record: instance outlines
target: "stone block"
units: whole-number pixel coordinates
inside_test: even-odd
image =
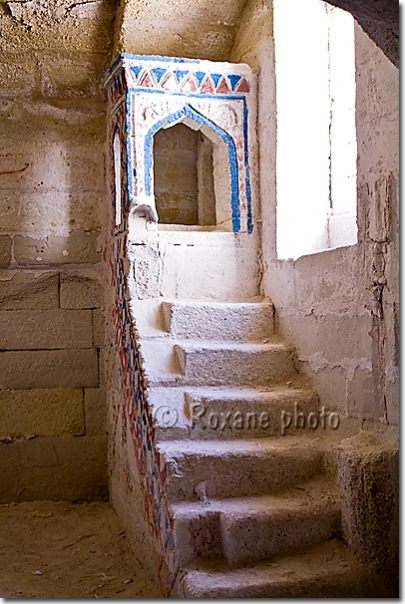
[[[86,388],[84,391],[85,419],[85,427],[86,435],[91,436],[104,436],[107,432],[106,421],[107,417],[106,398],[106,393],[104,388]]]
[[[0,439],[21,437],[71,435],[83,435],[85,431],[84,424],[83,393],[82,389],[46,389],[42,390],[0,390]]]
[[[398,368],[390,368],[388,371],[388,376],[386,377],[385,394],[387,409],[387,417],[389,425],[397,426],[399,425],[400,409],[399,375]]]
[[[167,331],[174,337],[182,339],[193,339],[237,341],[245,341],[258,342],[267,341],[274,333],[274,309],[271,303],[232,304],[228,303],[205,304],[193,302],[182,303],[178,302],[162,302],[163,309]]]
[[[20,265],[27,266],[34,265],[38,266],[43,265],[58,265],[74,263],[90,263],[92,264],[100,262],[102,257],[101,249],[98,243],[99,231],[92,231],[88,232],[78,231],[73,231],[67,236],[49,235],[43,239],[39,239],[17,235],[14,239],[14,252],[16,260]]]
[[[383,409],[379,399],[378,386],[378,377],[375,372],[358,367],[354,372],[353,379],[347,381],[347,406],[348,416],[364,420],[373,420],[377,422],[383,417]]]
[[[22,58],[21,54],[7,53],[7,59],[0,62],[0,86],[2,91],[2,95],[15,95],[18,90],[18,95],[28,95],[34,91],[36,87],[36,79],[37,67],[35,59],[26,55]]]
[[[382,565],[397,555],[399,534],[398,521],[398,448],[383,436],[363,431],[355,436],[342,441],[337,451],[338,477],[342,506],[342,529],[344,538],[354,555],[363,563]]]
[[[76,53],[71,51],[65,56],[60,52],[56,61],[53,54],[47,54],[43,56],[41,70],[41,90],[44,95],[59,98],[83,95],[89,96],[100,95],[100,84],[102,76],[108,64],[108,58],[97,55],[95,56],[89,53]]]
[[[27,102],[17,103],[5,100],[0,108],[0,134],[3,145],[9,146],[11,139],[16,145],[22,143],[32,145],[32,141],[37,141],[41,144],[55,144],[60,145],[62,140],[65,144],[76,146],[80,143],[87,145],[104,143],[106,138],[105,117],[105,102],[94,97],[90,99],[81,97],[76,99],[62,100],[52,105],[39,101],[35,102],[32,98]]]
[[[305,373],[311,377],[312,384],[319,395],[320,407],[325,406],[328,411],[344,415],[346,414],[346,375],[344,369],[339,366],[327,366],[319,368],[316,373],[310,372]],[[300,371],[305,368],[300,364]]]
[[[0,268],[6,268],[10,265],[11,261],[11,251],[12,241],[10,235],[0,235]]]
[[[129,285],[133,294],[133,298],[138,299],[150,299],[159,297],[160,277],[160,267],[159,248],[155,245],[147,245],[144,243],[134,243],[128,247],[128,255],[131,261],[132,269],[129,275]]]
[[[99,387],[98,357],[96,349],[80,350],[27,351],[14,351],[0,352],[0,389],[58,388]]]
[[[41,437],[33,439],[24,439],[8,444],[0,442],[0,502],[43,500],[101,500],[108,499],[107,463],[107,444],[106,437],[85,437],[60,436],[56,437]]]
[[[30,23],[37,25],[29,29],[23,26],[17,21],[23,16],[17,12],[18,3],[14,2],[12,13],[16,18],[9,16],[2,15],[7,34],[4,37],[4,43],[1,48],[5,51],[22,53],[29,56],[32,51],[52,51],[56,49],[68,52],[73,50],[85,52],[107,53],[107,61],[109,61],[113,36],[112,29],[112,22],[115,16],[115,7],[109,2],[97,3],[94,8],[90,2],[80,5],[82,13],[86,8],[89,13],[93,7],[93,18],[82,18],[78,21],[76,17],[61,20],[56,16],[60,13],[47,14],[45,20],[43,11],[37,12],[37,23],[32,11],[28,18]],[[74,12],[79,10],[77,6],[68,10]]]
[[[105,327],[106,325],[105,320],[105,316],[104,311],[100,309],[100,310],[92,310],[93,324],[93,346],[96,348],[104,348],[105,344]]]
[[[105,388],[107,384],[106,383],[107,360],[107,353],[105,349],[101,349],[98,351],[99,359],[99,382],[98,386]]]
[[[180,23],[168,23],[166,19],[161,17],[160,20],[149,20],[145,22],[143,20],[126,18],[120,33],[120,38],[116,52],[151,55],[184,56],[198,59],[201,55],[201,49],[204,48],[204,58],[213,61],[222,61],[227,60],[232,48],[236,28],[222,26],[211,23],[203,28],[201,20],[190,23],[188,30],[182,29],[181,38],[178,34]],[[228,16],[224,20],[228,22]],[[228,8],[229,3],[225,3]]]
[[[0,140],[0,190],[9,193],[15,202],[16,191],[29,191],[34,198],[28,209],[17,206],[15,214],[11,214],[14,220],[16,214],[26,210],[30,215],[30,227],[38,209],[38,197],[53,191],[67,191],[70,195],[69,201],[80,191],[94,192],[103,191],[105,186],[104,169],[105,160],[102,146],[79,140],[67,145],[65,140],[54,141],[50,142],[34,139],[21,146],[15,143],[14,139],[10,140]],[[30,197],[27,197],[26,202],[30,203]],[[2,220],[10,218],[5,215]],[[5,230],[3,221],[1,229]],[[60,209],[60,203],[55,209]],[[63,199],[64,204],[69,203]],[[32,214],[35,206],[36,212]],[[69,213],[75,217],[75,213]]]
[[[0,311],[0,350],[18,350],[83,349],[92,348],[92,317],[90,309],[78,311],[57,309],[59,310],[30,310]]]
[[[63,235],[74,229],[74,233],[82,231],[97,231],[100,227],[100,199],[104,196],[102,192],[81,190],[70,192],[64,186],[63,180],[61,177],[60,190],[50,188],[57,186],[57,177],[52,181],[41,181],[38,186],[43,192],[33,191],[32,189],[20,190],[16,189],[0,190],[0,210],[6,214],[2,217],[1,229],[6,232],[18,234],[27,232],[27,224],[29,224],[30,235],[39,238],[49,236],[49,238]],[[75,178],[70,176],[71,186],[73,186]]]
[[[56,309],[59,305],[59,274],[50,272],[38,272],[18,271],[10,278],[5,278],[0,280],[0,311],[13,310],[38,309]]]
[[[60,304],[61,308],[72,309],[88,309],[103,308],[104,304],[104,294],[102,286],[96,281],[82,276],[70,275],[61,273],[60,278]]]
[[[329,312],[336,311],[341,313],[342,309],[353,307],[353,292],[358,291],[364,278],[359,272],[359,264],[357,248],[352,245],[303,256],[297,259],[295,263],[295,299],[298,308],[306,311],[310,309],[325,311],[326,308]]]
[[[353,369],[359,361],[359,359],[371,361],[373,357],[373,341],[368,332],[372,329],[372,316],[368,311],[360,316],[342,316],[342,313],[326,313],[319,317],[317,321],[316,336],[317,340],[316,347],[321,354],[332,363],[338,363],[344,365],[348,365],[352,361]]]

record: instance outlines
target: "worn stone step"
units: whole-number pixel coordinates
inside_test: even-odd
[[[147,394],[156,422],[156,433],[158,438],[162,440],[187,438],[194,439],[220,439],[259,438],[273,436],[279,436],[284,433],[293,434],[323,429],[323,424],[318,411],[318,397],[300,376],[295,376],[286,384],[263,390],[252,388],[206,387],[187,387],[179,388],[163,387],[151,388]]]
[[[259,387],[274,385],[290,378],[295,372],[294,364],[289,349],[282,343],[260,344],[245,343],[241,344],[217,344],[197,343],[177,344],[175,348],[179,359],[180,366],[188,384],[214,386],[226,385]]]
[[[280,556],[237,569],[230,569],[223,559],[210,560],[199,558],[186,565],[178,574],[171,597],[176,598],[286,598],[359,598],[384,597],[397,598],[398,594],[394,583],[386,572],[377,573],[361,566],[353,557],[341,539],[336,538],[301,549],[294,553]]]
[[[323,465],[323,445],[321,437],[287,436],[274,439],[228,440],[214,440],[162,441],[157,445],[168,465],[167,492],[172,501],[186,499],[192,500],[203,487],[208,497],[225,498],[278,492],[321,473]]]
[[[141,352],[145,361],[145,370],[148,382],[150,386],[168,385],[173,386],[229,386],[266,387],[287,381],[296,373],[291,353],[285,344],[277,340],[268,344],[236,343],[216,343],[208,342],[157,340],[144,340],[141,345]]]
[[[172,505],[176,553],[176,557],[180,566],[198,556],[208,557],[223,556],[230,566],[236,566],[268,558],[283,552],[332,538],[340,535],[340,500],[337,487],[321,476],[274,495],[225,499],[204,499],[204,493],[200,493],[203,501],[195,502],[182,501]]]
[[[272,303],[268,301],[257,303],[225,303],[203,302],[185,302],[171,301],[162,303],[162,308],[166,329],[172,337],[184,339],[263,342],[274,334],[274,308]]]

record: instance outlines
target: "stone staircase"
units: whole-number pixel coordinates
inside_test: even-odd
[[[340,501],[331,461],[338,440],[325,415],[321,416],[316,393],[295,369],[293,353],[274,332],[274,312],[270,301],[239,303],[156,302],[145,300],[134,302],[150,402],[155,417],[158,446],[168,465],[168,495],[174,520],[174,538],[178,573],[172,596],[185,598],[282,597],[364,597],[377,591],[372,578],[351,556],[340,537]]]

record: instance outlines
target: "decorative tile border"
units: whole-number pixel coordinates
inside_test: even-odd
[[[118,104],[125,103],[127,115],[128,191],[128,203],[131,208],[148,209],[151,219],[157,220],[153,181],[153,137],[159,129],[182,122],[196,130],[200,129],[210,138],[218,135],[227,144],[231,193],[232,226],[234,232],[253,232],[252,199],[249,162],[250,152],[249,141],[250,119],[249,115],[256,102],[254,76],[248,66],[164,57],[145,57],[134,55],[121,55],[104,77],[107,88],[112,113]]]

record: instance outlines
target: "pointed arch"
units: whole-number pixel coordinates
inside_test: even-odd
[[[198,125],[197,130],[205,126],[204,132],[209,138],[209,130],[222,139],[227,146],[230,170],[232,221],[233,230],[235,233],[240,231],[240,215],[239,198],[238,175],[238,169],[236,147],[232,137],[216,124],[196,110],[188,103],[181,109],[168,115],[154,124],[146,134],[144,144],[144,173],[145,191],[148,196],[151,196],[153,191],[153,137],[159,130],[170,125],[174,126],[178,123],[191,121]]]

